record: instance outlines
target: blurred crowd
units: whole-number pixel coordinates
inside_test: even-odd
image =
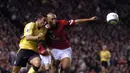
[[[85,18],[90,17],[95,15],[101,18],[97,21],[93,22],[83,23],[81,25],[77,25],[73,26],[70,28],[66,28],[71,45],[73,50],[72,69],[72,73],[100,73],[101,69],[101,67],[99,53],[101,49],[101,45],[105,43],[108,47],[108,50],[110,50],[112,56],[110,61],[109,72],[110,73],[130,73],[130,67],[129,69],[130,63],[130,31],[129,27],[130,19],[130,1],[128,0],[125,1],[123,0],[79,0],[31,0],[0,0],[0,73],[10,73],[12,69],[12,65],[14,61],[16,54],[16,53],[19,48],[18,46],[20,38],[23,32],[23,28],[26,23],[35,20],[35,17],[40,13],[44,13],[53,12],[57,14],[58,19],[65,19],[69,20],[70,19]],[[119,14],[120,20],[119,24],[115,25],[108,25],[105,21],[105,19],[106,15],[110,12],[115,12]]]

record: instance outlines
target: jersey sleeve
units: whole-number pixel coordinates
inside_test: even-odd
[[[101,59],[101,50],[99,54],[100,56]]]
[[[108,56],[110,59],[111,55],[110,52],[108,50]]]
[[[31,35],[33,34],[34,25],[35,24],[31,22],[31,23],[26,24],[25,28],[24,29],[24,36]]]
[[[40,44],[39,42],[38,47],[38,53],[41,54],[45,52],[46,51],[41,42]]]
[[[38,53],[42,55],[49,55],[49,54],[44,46],[44,44],[40,42],[38,45]]]
[[[75,21],[73,20],[58,20],[58,22],[62,25],[66,26],[70,26],[75,24]]]

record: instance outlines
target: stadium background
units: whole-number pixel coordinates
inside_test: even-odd
[[[109,68],[109,73],[130,73],[130,72],[127,71],[130,70],[129,65],[130,67],[130,57],[129,53],[130,45],[130,29],[129,25],[130,21],[130,0],[0,0],[0,73],[10,73],[12,68],[12,64],[16,55],[16,51],[18,50],[18,45],[20,38],[22,34],[24,25],[28,22],[33,21],[36,16],[40,13],[44,13],[53,12],[57,14],[58,19],[70,19],[83,18],[90,17],[95,15],[99,17],[100,17],[100,21],[87,23],[83,23],[83,25],[77,25],[66,29],[68,33],[69,38],[73,51],[72,72],[75,73],[100,73],[100,66],[99,57],[98,55],[100,50],[100,46],[104,43],[108,45],[110,51],[112,56],[110,61],[111,65]],[[106,15],[110,12],[116,12],[119,14],[120,18],[120,23],[117,25],[109,25],[104,22]],[[27,68],[21,69],[21,73],[26,73]]]

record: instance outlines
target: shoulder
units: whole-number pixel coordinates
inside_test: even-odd
[[[57,20],[57,23],[60,24],[67,24],[69,22],[66,20]]]
[[[35,27],[35,23],[33,22],[29,22],[31,23],[28,23],[24,26],[28,28],[30,27],[31,28]]]
[[[25,25],[27,25],[34,26],[36,24],[34,22],[30,22]]]
[[[109,49],[108,51],[107,49],[107,53],[110,53]]]

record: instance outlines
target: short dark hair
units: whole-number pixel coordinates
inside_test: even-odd
[[[46,17],[46,15],[42,13],[40,13],[35,17],[35,21],[39,19],[43,19],[41,18]]]

